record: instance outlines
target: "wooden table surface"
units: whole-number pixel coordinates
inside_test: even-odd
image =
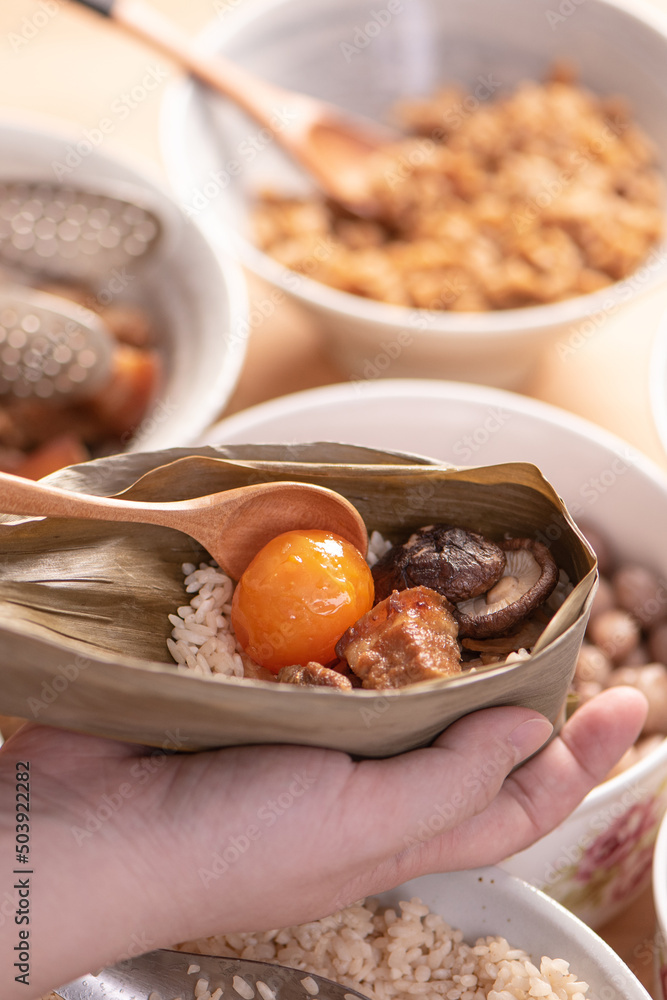
[[[0,5],[0,116],[14,120],[68,124],[77,138],[96,126],[152,66],[166,70],[165,80],[125,115],[113,116],[113,129],[104,138],[105,149],[136,161],[164,180],[158,133],[159,108],[166,85],[178,72],[162,57],[129,38],[105,20],[64,0],[5,0]],[[527,393],[592,420],[621,436],[667,469],[667,460],[653,423],[647,394],[651,347],[662,314],[667,312],[667,288],[649,293],[619,315],[610,318],[573,354],[560,358],[554,345],[546,351]],[[296,390],[345,380],[345,375],[325,356],[317,329],[296,307],[284,302],[272,317],[252,332],[246,362],[236,390],[224,413],[228,414],[255,403]],[[649,890],[625,913],[600,931],[651,991],[655,920],[651,894]],[[152,4],[191,34],[208,22],[226,14],[221,0],[151,0]],[[667,0],[652,0],[655,6],[667,12]],[[261,291],[256,281],[250,281],[251,295]]]

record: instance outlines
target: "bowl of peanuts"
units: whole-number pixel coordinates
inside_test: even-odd
[[[215,241],[232,249],[247,267],[272,286],[255,305],[259,324],[289,296],[315,317],[329,354],[345,378],[439,377],[521,390],[538,361],[570,327],[614,312],[665,276],[662,163],[667,162],[667,124],[660,110],[667,98],[667,21],[647,6],[616,0],[597,0],[551,8],[525,0],[508,0],[500,18],[494,0],[473,0],[464,4],[426,0],[418,8],[392,0],[365,17],[355,0],[324,0],[315,7],[306,0],[263,1],[231,8],[202,36],[202,45],[283,87],[313,95],[394,127],[398,138],[367,166],[376,209],[364,218],[326,200],[280,150],[279,133],[291,125],[289,108],[277,108],[273,127],[261,129],[220,97],[188,80],[176,84],[165,104],[163,147],[170,178],[183,204]]]
[[[667,805],[667,551],[656,543],[667,515],[667,479],[664,472],[625,442],[589,422],[545,403],[499,389],[433,380],[389,379],[324,387],[273,400],[227,418],[209,430],[203,444],[275,441],[292,444],[335,437],[350,443],[419,454],[461,466],[520,461],[534,462],[550,480],[598,555],[600,580],[570,695],[570,711],[607,685],[629,682],[647,693],[651,706],[644,732],[610,777],[591,792],[565,823],[531,848],[503,862],[503,867],[547,892],[593,926],[599,926],[621,910],[649,884],[656,832]],[[557,529],[547,528],[540,540],[547,545],[557,542]]]

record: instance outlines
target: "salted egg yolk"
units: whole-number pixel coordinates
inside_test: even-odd
[[[312,661],[325,664],[335,659],[335,644],[345,630],[373,606],[374,586],[371,572],[360,552],[347,540],[323,530],[293,530],[275,537],[256,555],[239,580],[233,597],[232,622],[237,638],[245,652],[261,665],[276,673],[284,666]]]

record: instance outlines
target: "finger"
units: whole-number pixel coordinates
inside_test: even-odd
[[[453,828],[486,809],[498,792],[512,768],[543,745],[552,733],[552,726],[544,717],[528,709],[516,707],[503,707],[478,711],[456,722],[430,748],[413,751],[385,761],[361,762],[348,786],[341,826],[350,849],[350,830],[363,829],[365,837],[372,830],[376,858],[403,851],[413,845],[428,841],[443,831]],[[391,814],[395,819],[390,825],[359,820],[374,814]]]
[[[72,760],[82,757],[86,760],[124,758],[146,754],[146,748],[92,735],[72,732],[34,722],[27,722],[8,739],[0,749],[0,754],[8,753],[28,756],[32,754],[48,769],[50,763],[57,769],[62,766],[63,759]]]
[[[507,778],[500,793],[484,812],[459,828],[445,848],[449,866],[462,868],[495,863],[527,847],[559,825],[595,786],[601,782],[640,733],[647,711],[646,699],[635,689],[618,687],[604,692],[576,711],[557,737],[534,758]],[[438,856],[429,862],[438,863]]]
[[[484,754],[490,754],[490,744],[503,750],[504,755],[509,748],[513,754],[513,766],[521,762],[542,746],[553,732],[553,726],[545,717],[531,710],[508,706],[500,708],[481,710],[461,719],[450,727],[434,741],[433,746],[467,758],[471,748],[480,745]]]
[[[587,771],[595,784],[604,779],[614,765],[639,736],[646,719],[648,704],[644,695],[634,688],[618,686],[605,691],[580,708],[572,717],[561,733],[561,741],[582,772]]]

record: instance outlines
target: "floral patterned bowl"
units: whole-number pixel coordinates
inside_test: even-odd
[[[463,465],[525,460],[536,463],[557,489],[574,518],[595,526],[612,541],[619,559],[651,565],[663,580],[667,578],[667,546],[655,545],[667,517],[667,476],[623,441],[588,422],[549,405],[498,389],[442,381],[379,379],[311,390],[274,400],[228,418],[208,430],[204,443],[278,441],[291,443],[332,438],[362,445],[400,449]],[[597,787],[559,828],[533,846],[502,863],[504,868],[548,893],[596,928],[624,909],[650,883],[653,846],[663,813],[667,810],[667,739],[627,771]]]
[[[667,1000],[667,817],[661,823],[656,843],[653,866],[653,892],[655,907],[657,915],[657,924],[653,950],[655,972],[654,977],[654,992],[657,1000]]]
[[[521,876],[573,911],[591,926],[599,926],[624,909],[646,886],[650,880],[656,836],[667,807],[667,742],[663,742],[660,747],[626,772],[598,786],[560,827],[531,847],[503,863],[505,869]],[[663,837],[664,849],[667,854],[667,838]],[[667,920],[667,901],[664,914]]]

